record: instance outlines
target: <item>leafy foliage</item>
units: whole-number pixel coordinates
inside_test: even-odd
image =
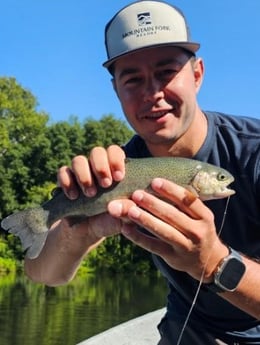
[[[49,117],[47,113],[37,110],[37,100],[31,92],[18,84],[15,78],[0,78],[0,183],[1,187],[0,200],[0,219],[15,211],[39,204],[49,199],[51,190],[56,186],[56,179],[57,169],[63,165],[69,165],[72,157],[79,154],[88,155],[91,149],[98,145],[106,147],[112,144],[123,144],[132,136],[133,132],[123,121],[118,120],[111,114],[105,115],[98,121],[89,118],[83,123],[79,122],[76,116],[67,121],[49,123]],[[86,262],[81,266],[89,268],[95,267],[117,271],[129,270],[143,273],[150,269],[151,263],[146,253],[120,236],[116,236],[108,239],[91,254]],[[0,239],[0,257],[5,258],[8,268],[14,257],[21,262],[23,255],[19,240],[11,235],[3,233]]]
[[[152,261],[149,253],[143,250],[139,247],[134,245],[125,238],[120,235],[107,238],[105,242],[94,251],[88,255],[88,261],[91,267],[95,267],[100,271],[108,270],[114,273],[131,272],[138,274],[146,274],[155,268]]]
[[[133,133],[126,125],[125,123],[121,121],[116,119],[111,114],[105,116],[98,122],[94,120],[90,119],[84,124],[85,136],[86,140],[85,144],[87,152],[88,153],[93,147],[98,146],[102,146],[107,147],[112,144],[122,145],[124,143],[130,138]]]
[[[48,116],[43,113],[38,113],[35,109],[37,105],[36,100],[31,93],[18,85],[14,78],[2,78],[0,81],[0,183],[2,187],[2,192],[0,196],[0,217],[16,209],[25,203],[27,196],[27,192],[32,186],[37,184],[39,179],[34,177],[40,170],[40,163],[45,157],[41,155],[46,151],[50,154],[50,144],[46,139],[45,133]]]

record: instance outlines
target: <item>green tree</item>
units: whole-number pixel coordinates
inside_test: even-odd
[[[49,198],[51,190],[56,186],[57,170],[61,165],[69,165],[73,156],[80,154],[88,155],[91,149],[98,145],[106,147],[112,144],[122,145],[133,135],[133,131],[124,122],[117,119],[111,114],[105,115],[99,120],[88,119],[82,123],[78,121],[77,117],[71,117],[69,121],[64,121],[56,123],[50,123],[47,113],[37,110],[37,100],[30,91],[24,88],[13,78],[0,78],[0,183],[1,187],[0,200],[0,219],[17,210],[41,203]],[[122,237],[116,236],[107,239],[88,259],[82,266],[104,268],[117,272],[127,271],[142,272],[148,271],[152,265],[146,253]],[[8,258],[7,266],[10,271],[10,261],[14,256],[20,261],[23,257],[19,240],[15,236],[5,234],[0,240],[0,257]]]
[[[71,160],[75,155],[84,154],[85,150],[85,143],[84,130],[82,124],[78,121],[77,117],[72,117],[68,123],[64,121],[52,124],[48,127],[47,136],[51,144],[51,155],[50,155],[46,165],[47,170],[49,173],[49,177],[51,181],[55,181],[57,172],[57,168],[63,165],[69,165]]]
[[[90,253],[86,261],[90,267],[94,267],[98,270],[108,270],[114,273],[131,272],[139,274],[146,274],[151,271],[156,269],[152,261],[150,253],[135,245],[134,245],[128,240],[124,237],[120,235],[116,235],[108,238],[94,251]]]
[[[46,126],[48,119],[47,113],[37,111],[37,101],[30,91],[25,89],[17,83],[14,78],[0,78],[0,182],[1,186],[0,203],[0,218],[13,211],[22,207],[27,201],[27,195],[29,190],[35,185],[39,185],[46,180],[45,173],[43,169],[44,163],[50,153],[50,143],[46,136]]]
[[[108,114],[103,116],[100,121],[92,120],[94,119],[89,119],[85,122],[84,126],[85,136],[85,147],[87,154],[94,146],[102,146],[107,147],[112,144],[122,145],[133,135],[133,131],[127,126],[125,122],[122,121],[115,118],[112,114]]]

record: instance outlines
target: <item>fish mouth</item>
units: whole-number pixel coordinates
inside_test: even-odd
[[[220,197],[218,198],[223,198],[228,197],[235,194],[236,193],[235,190],[225,187],[226,188],[221,189],[220,191],[215,193],[214,195],[216,198]]]
[[[235,194],[236,192],[232,189],[225,187],[223,187],[223,188],[219,190],[214,192],[214,193],[205,194],[201,193],[199,197],[200,199],[204,201],[208,200],[221,199],[229,197]]]
[[[235,180],[233,176],[230,176],[229,181],[226,185],[220,186],[220,189],[216,191],[215,196],[217,198],[225,198],[235,194],[237,192],[231,188],[230,187],[230,183],[231,185],[234,181]]]

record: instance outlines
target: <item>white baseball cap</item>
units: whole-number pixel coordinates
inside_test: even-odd
[[[193,53],[199,49],[200,44],[191,41],[189,29],[185,17],[179,9],[163,1],[151,0],[142,0],[130,4],[119,11],[115,15],[107,24],[105,30],[105,43],[107,55],[107,61],[103,63],[104,67],[109,68],[114,61],[125,54],[129,54],[142,49],[161,46],[174,46],[183,48]]]

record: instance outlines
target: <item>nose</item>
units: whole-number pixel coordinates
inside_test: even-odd
[[[144,101],[151,101],[153,102],[158,100],[164,97],[164,94],[162,86],[160,82],[154,78],[148,78],[144,86],[143,95]]]

